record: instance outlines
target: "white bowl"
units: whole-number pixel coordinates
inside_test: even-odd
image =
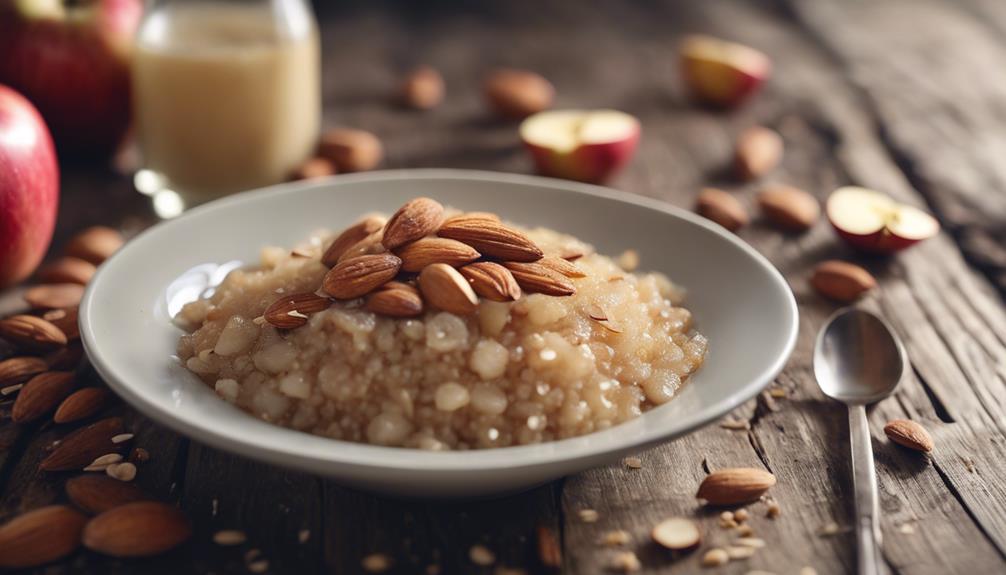
[[[717,419],[755,395],[780,372],[794,345],[799,324],[795,299],[783,278],[762,255],[721,227],[667,204],[594,186],[544,178],[460,170],[409,170],[342,176],[320,181],[285,184],[216,201],[144,231],[101,267],[89,285],[79,310],[82,341],[95,368],[120,396],[149,417],[197,441],[241,455],[326,476],[368,490],[407,495],[454,496],[484,495],[525,488],[591,467],[611,463],[626,455],[680,436]],[[341,442],[264,423],[232,406],[180,365],[174,351],[181,331],[172,325],[171,315],[229,268],[226,262],[256,262],[262,245],[290,246],[318,228],[339,229],[370,211],[393,212],[404,200],[423,195],[462,209],[493,211],[523,225],[542,225],[573,234],[595,245],[601,253],[617,254],[630,247],[640,252],[642,268],[662,271],[689,291],[685,303],[711,344],[706,363],[674,400],[632,421],[601,432],[546,444],[462,452],[432,452]]]

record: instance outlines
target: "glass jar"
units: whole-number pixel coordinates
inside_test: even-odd
[[[284,181],[295,167],[315,152],[321,117],[319,41],[316,22],[305,0],[156,0],[151,2],[139,29],[133,65],[133,95],[135,103],[137,132],[145,170],[137,175],[138,189],[153,194],[152,186],[176,191],[185,205],[193,205],[219,196]]]

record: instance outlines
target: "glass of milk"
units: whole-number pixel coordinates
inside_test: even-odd
[[[316,22],[305,0],[156,0],[150,4],[139,30],[134,56],[133,85],[137,132],[145,169],[136,175],[137,188],[148,194],[171,192],[173,199],[166,203],[155,194],[155,206],[170,212],[228,194],[285,181],[292,169],[311,155],[316,147],[321,117],[319,41]]]

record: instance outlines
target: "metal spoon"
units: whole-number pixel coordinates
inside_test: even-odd
[[[814,370],[819,387],[828,396],[848,405],[853,480],[856,506],[856,525],[859,575],[879,575],[885,572],[881,568],[878,492],[870,434],[865,406],[883,399],[896,390],[908,363],[904,348],[898,337],[886,322],[872,313],[856,309],[846,308],[835,313],[818,334],[814,355]]]

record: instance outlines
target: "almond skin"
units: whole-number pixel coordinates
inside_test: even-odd
[[[734,196],[722,190],[714,188],[704,188],[697,197],[695,209],[697,213],[733,232],[748,224],[750,218],[742,203]]]
[[[826,260],[815,267],[809,283],[822,295],[837,302],[850,303],[860,298],[863,294],[876,287],[877,283],[874,277],[865,269],[852,263],[836,260]]]
[[[82,532],[88,520],[83,514],[65,505],[53,505],[30,511],[16,517],[0,527],[0,568],[22,568],[39,566],[69,555],[80,545]]]
[[[436,308],[459,315],[468,315],[474,312],[478,306],[478,298],[466,279],[455,269],[447,264],[437,263],[426,267],[420,274],[418,278],[419,287],[426,301]]]
[[[148,501],[141,501],[121,505],[104,512],[89,521],[84,528],[82,540],[84,545],[91,550],[116,557],[143,557],[156,555],[169,550],[185,542],[191,535],[191,526],[185,515],[178,509],[160,502]]]
[[[332,302],[327,298],[309,292],[289,295],[278,299],[266,309],[263,315],[266,321],[275,327],[282,329],[293,329],[305,325],[309,315],[329,308]]]
[[[333,240],[332,244],[327,248],[321,259],[322,263],[330,268],[337,264],[339,260],[348,249],[384,227],[387,219],[377,216],[372,216],[363,219],[349,227]]]
[[[333,128],[324,132],[321,136],[318,151],[319,155],[332,161],[340,172],[356,172],[372,170],[378,166],[383,159],[384,153],[383,146],[377,136],[372,133],[363,130],[344,128]]]
[[[441,74],[433,68],[428,66],[422,66],[409,73],[403,81],[401,89],[401,98],[404,105],[417,110],[427,110],[436,107],[443,101],[445,90],[444,80]]]
[[[77,306],[65,308],[53,309],[47,311],[41,315],[42,319],[48,321],[62,331],[69,341],[71,341],[79,339],[79,312]]]
[[[33,377],[20,391],[11,411],[11,419],[17,423],[26,423],[39,418],[55,409],[62,401],[72,393],[75,385],[73,372],[63,372],[53,371],[39,374]]]
[[[402,270],[408,272],[419,272],[427,266],[434,263],[444,263],[455,267],[460,266],[478,259],[481,255],[478,251],[468,245],[456,240],[438,237],[426,237],[401,246],[395,253],[402,261]]]
[[[78,367],[83,357],[83,348],[80,340],[70,342],[67,346],[45,356],[44,359],[50,370],[73,370]]]
[[[555,89],[549,81],[540,75],[526,70],[512,69],[498,69],[485,78],[483,85],[484,94],[490,108],[501,117],[512,119],[522,119],[551,107],[555,94]]]
[[[123,432],[123,423],[121,418],[112,417],[101,420],[67,435],[46,458],[40,463],[39,468],[44,471],[59,471],[83,469],[98,457],[111,453],[118,453],[124,448],[123,444],[116,444],[112,441],[113,437]]]
[[[113,508],[132,502],[150,500],[150,496],[133,483],[116,480],[106,475],[94,474],[85,474],[67,480],[65,488],[68,497],[73,504],[85,512],[91,514],[98,514]]]
[[[470,284],[476,294],[489,300],[501,302],[515,301],[521,297],[521,290],[519,285],[511,272],[502,265],[492,262],[478,262],[461,267],[459,271]]]
[[[62,283],[58,284],[47,284],[35,286],[25,291],[24,299],[32,308],[43,309],[65,308],[78,306],[84,292],[84,286],[76,283]]]
[[[34,357],[14,357],[0,362],[0,387],[4,387],[24,382],[41,373],[47,371],[48,366],[44,360]]]
[[[336,299],[354,299],[367,294],[396,276],[401,266],[401,260],[396,256],[389,254],[378,254],[361,256],[343,261],[329,271],[323,281],[323,290]]]
[[[438,202],[430,198],[420,197],[409,201],[400,208],[388,221],[384,229],[382,244],[387,250],[393,250],[410,242],[417,240],[433,233],[439,228],[443,220],[443,206]]]
[[[730,505],[749,502],[756,500],[776,482],[775,476],[764,470],[753,468],[727,468],[712,472],[703,480],[695,497],[705,499],[710,505]]]
[[[56,259],[49,263],[42,266],[36,273],[36,280],[41,283],[49,284],[60,283],[74,283],[86,285],[94,275],[96,267],[93,263],[77,257],[65,256]]]
[[[775,185],[764,188],[758,195],[757,201],[764,216],[773,224],[785,230],[797,232],[805,231],[811,228],[819,218],[821,209],[818,201],[812,195],[795,187],[783,185]]]
[[[519,262],[535,262],[543,257],[542,250],[522,233],[498,222],[479,217],[458,217],[446,222],[437,232],[437,236],[453,239],[470,245],[484,256],[503,260]]]
[[[500,217],[496,214],[489,212],[481,212],[478,211],[474,212],[466,212],[452,216],[444,221],[444,226],[452,222],[470,219],[486,219],[498,223],[502,222],[501,221]]]
[[[16,315],[0,320],[0,339],[4,339],[17,346],[35,352],[45,352],[54,350],[67,344],[67,337],[62,331],[50,322],[34,316],[26,315]]]
[[[552,296],[569,296],[575,293],[575,287],[568,278],[538,263],[504,262],[503,264],[513,275],[517,282],[524,291],[532,293],[540,293]]]
[[[306,180],[324,177],[334,175],[339,172],[336,166],[330,159],[323,157],[313,157],[304,161],[292,170],[289,176],[289,180]]]
[[[381,242],[382,242],[384,230],[383,227],[348,248],[338,259],[336,263],[341,263],[346,260],[365,255],[374,255],[387,252]]]
[[[102,226],[96,226],[84,230],[72,238],[64,248],[64,255],[82,259],[95,265],[99,265],[118,250],[125,243],[122,235],[116,230]]]
[[[927,453],[931,452],[934,447],[934,443],[930,435],[925,428],[916,422],[909,420],[900,419],[890,421],[884,426],[884,431],[890,440],[904,447],[914,450]]]
[[[739,178],[746,181],[759,179],[774,169],[779,163],[783,154],[783,139],[776,131],[760,126],[754,126],[741,133],[737,141],[735,151],[735,170]]]
[[[368,311],[392,317],[414,317],[420,315],[423,311],[423,301],[419,291],[410,286],[396,282],[390,282],[398,285],[388,288],[383,287],[367,296],[365,306]]]
[[[575,264],[565,259],[554,256],[546,256],[536,262],[541,265],[567,277],[576,279],[586,277],[586,273]]]
[[[93,387],[88,387],[76,391],[63,400],[57,409],[53,417],[54,422],[59,424],[77,421],[93,416],[101,410],[108,402],[111,397],[111,392],[105,388]]]

